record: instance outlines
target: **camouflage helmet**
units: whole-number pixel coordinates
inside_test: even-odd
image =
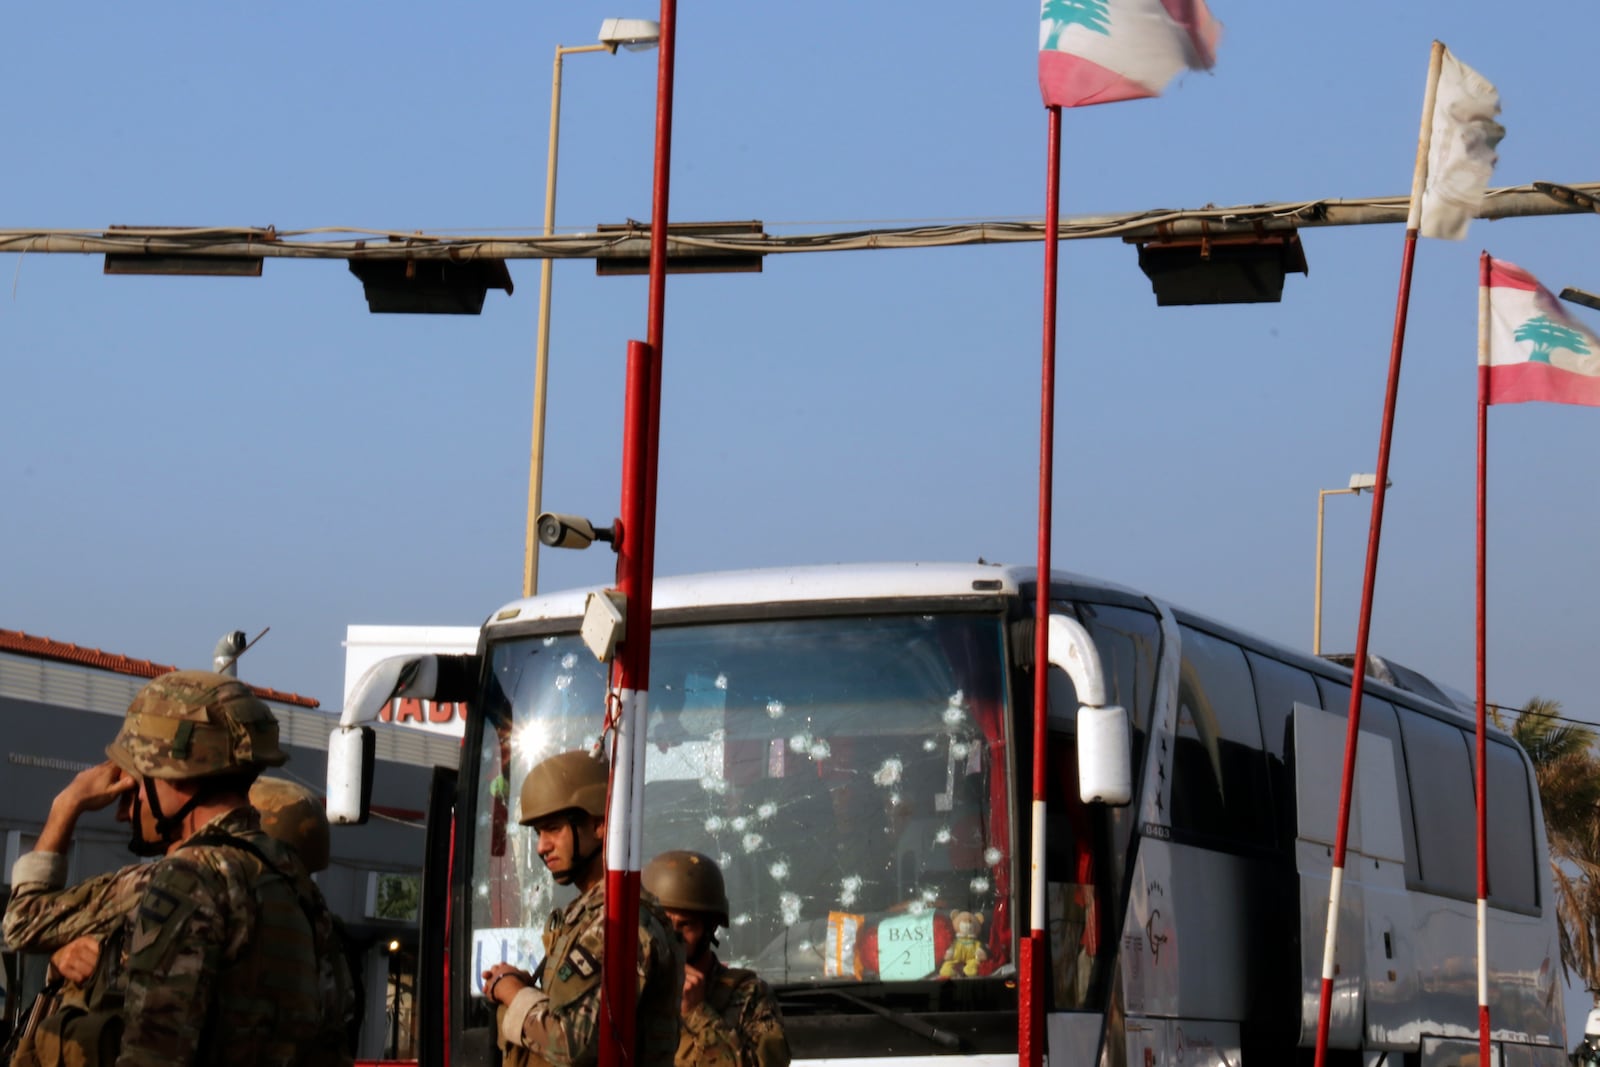
[[[175,671],[154,678],[139,691],[130,704],[123,725],[105,752],[110,759],[131,775],[170,780],[192,779],[239,773],[284,764],[289,758],[279,745],[279,726],[271,710],[243,683],[230,676],[206,671]]]
[[[296,852],[309,872],[326,870],[330,861],[330,827],[323,802],[308,788],[292,781],[274,777],[257,778],[249,792],[250,803],[260,814],[263,831]]]
[[[537,820],[566,811],[576,809],[595,817],[603,817],[606,811],[609,771],[609,762],[595,758],[582,749],[558,753],[545,759],[532,768],[522,783],[520,795],[521,825],[530,825]]]
[[[655,896],[663,908],[681,911],[702,912],[715,917],[718,925],[728,926],[729,908],[723,875],[715,861],[700,852],[676,850],[661,853],[647,865],[642,876],[643,888]]]

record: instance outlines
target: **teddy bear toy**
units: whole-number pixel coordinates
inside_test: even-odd
[[[939,973],[941,977],[965,976],[970,977],[977,975],[980,965],[989,958],[978,937],[984,920],[980,914],[964,911],[956,911],[952,916],[952,925],[956,936],[945,954]]]

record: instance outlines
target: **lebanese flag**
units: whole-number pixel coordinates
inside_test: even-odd
[[[1222,28],[1202,0],[1041,0],[1039,79],[1045,107],[1076,107],[1159,95],[1172,78],[1184,69],[1208,70],[1214,65]]]
[[[1600,406],[1600,338],[1567,314],[1554,296],[1529,273],[1511,263],[1490,258],[1487,293],[1489,310],[1486,342],[1479,360],[1486,360],[1489,370],[1489,403],[1548,402]]]

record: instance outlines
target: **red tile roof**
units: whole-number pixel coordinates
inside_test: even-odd
[[[0,651],[75,664],[137,677],[151,678],[179,669],[174,666],[160,664],[32,635],[19,631],[0,629]],[[258,697],[280,703],[309,708],[319,708],[321,703],[313,698],[252,685],[251,689]]]

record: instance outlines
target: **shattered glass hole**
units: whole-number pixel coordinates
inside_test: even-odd
[[[578,662],[576,654],[572,652],[568,652],[560,660],[561,667],[566,670],[571,670],[575,668]]]
[[[987,865],[994,866],[1000,864],[1004,857],[1002,850],[997,847],[990,847],[984,851],[984,860]]]
[[[555,687],[560,691],[565,691],[569,689],[573,681],[572,675],[568,674],[562,674],[557,676],[555,683]]]
[[[801,899],[796,893],[786,892],[779,896],[779,904],[782,920],[785,925],[792,926],[800,921],[801,913]]]
[[[774,880],[782,881],[788,877],[789,869],[788,863],[782,860],[772,863],[769,869],[769,873]]]
[[[766,706],[766,711],[770,718],[777,719],[782,717],[785,710],[785,706],[782,701],[775,699],[768,702]]]
[[[979,876],[972,879],[970,883],[970,887],[973,892],[980,894],[988,892],[991,887],[990,881],[987,877]]]
[[[714,684],[717,689],[725,691],[728,689],[729,681],[726,673],[719,673],[715,679]]]
[[[897,758],[890,758],[885,760],[873,777],[874,783],[879,786],[886,787],[897,785],[901,779],[903,771],[903,762]]]
[[[762,820],[766,820],[771,818],[776,814],[777,806],[775,802],[767,801],[758,806],[757,811],[757,817]]]
[[[951,842],[952,838],[952,833],[949,827],[945,826],[939,828],[935,834],[935,842],[939,844],[947,844]]]
[[[761,834],[749,833],[744,835],[742,841],[742,845],[746,852],[753,852],[757,850],[762,846],[764,839]]]
[[[831,748],[827,741],[823,740],[819,740],[813,743],[808,753],[813,760],[823,760],[829,758],[831,754]]]

